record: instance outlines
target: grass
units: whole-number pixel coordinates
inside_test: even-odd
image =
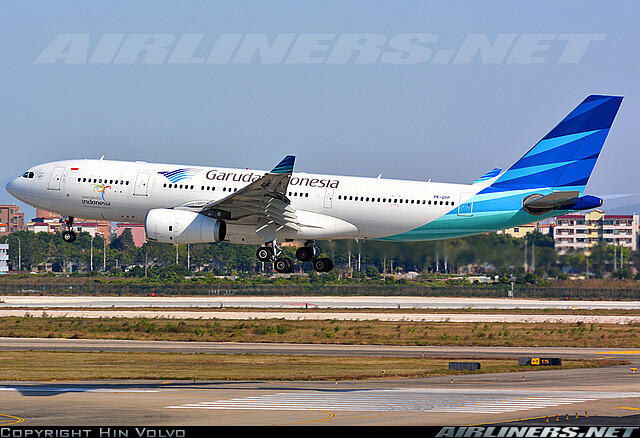
[[[471,373],[449,371],[447,359],[388,358],[376,357],[328,357],[281,355],[145,353],[22,351],[0,351],[0,380],[17,381],[127,379],[172,380],[347,380],[381,378],[413,378],[444,375],[458,375]],[[557,369],[561,367],[544,367],[518,366],[517,359],[480,360],[481,370],[473,373],[497,373],[551,369]],[[623,361],[599,360],[564,360],[562,369],[599,367],[625,364]]]
[[[640,347],[640,324],[538,323],[482,323],[354,321],[322,320],[249,320],[114,318],[92,318],[46,317],[0,317],[0,337],[29,337],[193,341],[238,342],[260,342],[344,344],[489,346],[576,347],[616,348]]]

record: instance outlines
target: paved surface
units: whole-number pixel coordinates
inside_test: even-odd
[[[383,297],[377,296],[357,297],[317,296],[271,297],[227,296],[211,295],[213,296],[182,297],[103,297],[73,296],[69,297],[59,296],[0,296],[0,306],[5,307],[173,307],[215,307],[305,308],[385,308],[389,309],[406,308],[415,308],[458,309],[463,308],[496,309],[542,309],[546,308],[563,309],[640,309],[640,301],[595,301],[492,298],[424,297],[405,297],[401,296]]]
[[[309,355],[415,357],[487,358],[522,357],[530,356],[557,357],[568,359],[616,358],[640,362],[640,349],[575,348],[567,347],[493,347],[409,346],[357,345],[258,343],[208,342],[155,341],[35,338],[0,338],[0,350],[86,351],[157,352],[191,353],[290,354]]]
[[[22,425],[293,425],[460,425],[503,422],[550,416],[552,420],[570,415],[574,424],[596,415],[619,417],[636,414],[640,408],[640,375],[630,373],[627,366],[603,369],[569,370],[458,376],[452,384],[449,377],[403,380],[384,380],[341,382],[134,382],[121,381],[91,382],[24,383],[0,382],[0,417],[4,422],[23,421]]]
[[[405,313],[333,312],[307,312],[249,311],[245,312],[239,311],[227,312],[221,311],[211,312],[207,311],[141,310],[49,310],[5,309],[0,311],[0,317],[14,316],[23,317],[28,315],[34,316],[90,318],[154,318],[243,320],[258,319],[305,320],[379,321],[449,322],[476,322],[489,323],[493,322],[508,323],[578,323],[623,324],[640,323],[640,316],[582,315],[483,314],[476,313],[462,314],[427,314]]]

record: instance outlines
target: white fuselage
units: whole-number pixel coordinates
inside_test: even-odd
[[[196,210],[206,203],[226,197],[268,172],[259,170],[101,160],[69,160],[38,165],[8,184],[7,190],[17,198],[31,205],[68,216],[100,220],[143,223],[150,209],[171,208]],[[334,239],[347,238],[378,239],[403,233],[424,225],[451,211],[475,190],[469,185],[312,174],[295,172],[291,177],[287,195],[299,218],[309,226],[296,233],[289,232],[278,237],[286,239]],[[261,243],[254,224],[229,223],[228,241],[242,243]],[[173,181],[163,173],[174,169],[186,169],[182,179]],[[313,224],[319,221],[323,225],[318,227]]]

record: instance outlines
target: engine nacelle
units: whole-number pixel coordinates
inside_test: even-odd
[[[145,228],[147,236],[149,240],[167,243],[185,244],[215,242],[223,241],[226,236],[226,222],[216,219],[194,212],[184,210],[162,209],[153,209],[148,212],[145,221]]]

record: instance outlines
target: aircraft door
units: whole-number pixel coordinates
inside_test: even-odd
[[[147,173],[138,173],[136,179],[134,187],[133,195],[138,196],[148,196],[148,187],[150,175]]]
[[[461,193],[460,198],[458,205],[458,216],[473,216],[473,199],[474,193]]]
[[[323,206],[328,209],[333,207],[332,206],[333,199],[334,193],[334,189],[328,188],[327,188],[325,192],[324,202]]]
[[[63,175],[65,171],[65,167],[55,167],[49,179],[47,190],[61,190],[61,183]]]

